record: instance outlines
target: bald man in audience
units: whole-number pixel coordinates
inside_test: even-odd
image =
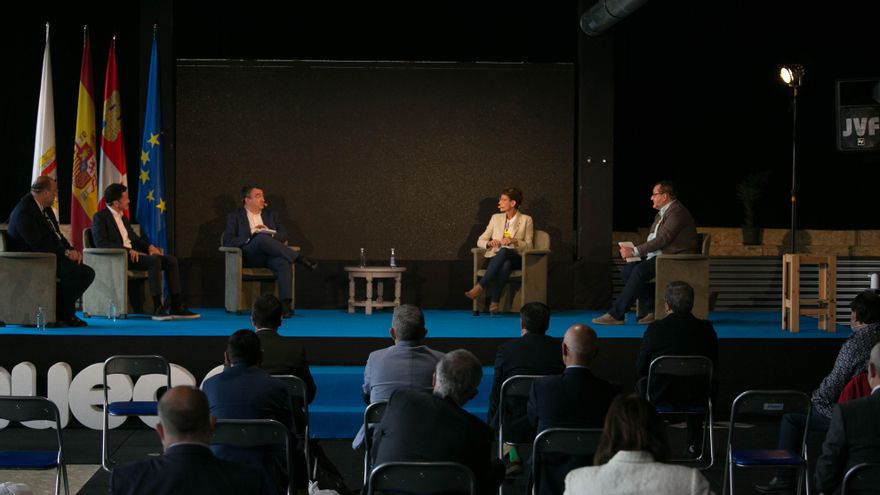
[[[561,427],[572,428],[601,428],[613,398],[621,392],[620,388],[594,375],[590,369],[599,352],[599,343],[595,331],[585,324],[574,324],[566,331],[561,348],[562,359],[566,367],[562,374],[540,378],[534,382],[528,402],[528,419],[539,433],[545,429]],[[546,468],[539,476],[539,492],[545,495],[563,493],[565,475],[574,468],[590,465],[590,457],[548,456],[541,461]]]
[[[257,469],[216,458],[209,447],[216,420],[210,415],[207,397],[198,389],[188,386],[179,386],[171,389],[161,397],[158,408],[159,424],[155,427],[165,452],[162,456],[116,467],[111,474],[109,493],[116,495],[175,493],[221,495],[255,494],[266,493],[261,474]]]

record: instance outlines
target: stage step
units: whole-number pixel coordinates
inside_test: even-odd
[[[362,400],[363,366],[310,366],[318,389],[315,399],[309,408],[310,431],[312,438],[353,438],[363,421],[363,412],[366,406]],[[466,405],[466,410],[480,418],[485,420],[487,412],[489,395],[491,391],[494,372],[494,367],[483,367],[483,378],[480,385],[478,395]]]

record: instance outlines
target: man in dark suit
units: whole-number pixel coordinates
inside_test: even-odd
[[[230,336],[224,356],[225,371],[204,381],[202,388],[208,398],[212,415],[219,419],[273,419],[285,425],[289,432],[295,432],[290,394],[285,384],[259,368],[262,354],[260,340],[252,330],[243,329],[235,332]],[[280,495],[287,492],[288,483],[286,462],[280,452],[264,449],[248,449],[214,445],[211,450],[220,458],[262,468],[265,477]]]
[[[636,365],[639,376],[639,390],[644,397],[646,392],[648,371],[651,363],[657,357],[671,355],[704,356],[711,359],[715,372],[718,366],[718,344],[717,335],[711,323],[705,320],[697,319],[692,313],[694,294],[693,288],[685,282],[673,281],[667,287],[665,293],[665,317],[650,324],[644,333]],[[693,404],[701,402],[705,398],[708,384],[701,378],[678,377],[673,383],[659,378],[653,378],[651,402],[655,404]],[[702,444],[702,418],[695,415],[688,415],[688,455],[695,456]]]
[[[562,343],[562,359],[566,366],[563,374],[539,378],[534,382],[528,402],[528,420],[539,432],[551,428],[602,428],[606,414],[614,397],[619,394],[621,388],[595,376],[589,368],[600,350],[594,329],[582,324],[575,324],[567,330]],[[547,454],[540,464],[545,467],[538,476],[538,492],[544,495],[563,494],[565,475],[574,468],[591,465],[592,456],[585,457],[556,454]]]
[[[535,302],[524,304],[520,312],[521,337],[502,344],[497,351],[495,360],[493,384],[488,411],[489,424],[496,428],[499,424],[498,409],[501,386],[506,379],[516,375],[557,375],[565,369],[560,354],[561,344],[559,340],[546,335],[550,319],[550,309],[546,304]],[[526,409],[527,401],[515,398],[506,401],[504,405],[505,415],[504,431],[507,439],[520,443],[528,443],[534,439],[535,429],[529,424]],[[516,462],[515,456],[511,456],[511,461]]]
[[[816,491],[827,494],[839,492],[845,473],[855,465],[867,462],[880,463],[880,396],[880,342],[872,347],[868,364],[868,381],[872,391],[870,396],[840,404],[834,408],[829,428],[822,449],[822,453],[817,462],[815,476]]]
[[[83,327],[88,325],[75,315],[75,303],[94,280],[95,274],[92,268],[82,263],[82,253],[76,250],[61,233],[52,205],[57,197],[58,190],[56,181],[48,176],[39,176],[32,185],[30,193],[25,195],[13,210],[8,220],[8,234],[11,251],[40,252],[52,253],[56,255],[57,275],[60,281],[57,285],[57,295],[56,312],[59,325],[75,327]]]
[[[210,416],[207,397],[198,389],[186,386],[177,386],[164,393],[159,403],[159,424],[155,427],[165,451],[162,456],[116,467],[111,474],[109,492],[114,495],[149,495],[161,493],[177,493],[213,495],[230,495],[266,493],[260,473],[257,469],[216,458],[208,447],[216,419]]]
[[[99,248],[123,248],[128,250],[130,269],[148,271],[148,278],[155,309],[153,316],[153,320],[182,319],[195,319],[201,316],[189,310],[182,304],[180,279],[177,259],[170,255],[165,255],[154,245],[134,232],[127,217],[123,214],[129,207],[130,201],[126,186],[114,182],[104,190],[104,201],[106,208],[96,213],[92,220],[92,234],[95,246]],[[170,296],[170,306],[162,303],[162,274],[164,270]]]
[[[300,263],[310,269],[315,269],[317,264],[292,250],[286,245],[287,233],[275,212],[268,210],[262,189],[254,186],[244,186],[241,191],[243,207],[228,215],[227,222],[222,238],[223,247],[236,247],[242,249],[244,265],[248,267],[268,267],[277,277],[280,296],[285,308],[283,318],[291,317],[292,288],[291,281],[292,263]]]
[[[460,348],[447,354],[438,362],[435,374],[433,393],[414,390],[400,389],[393,392],[381,421],[377,428],[372,453],[377,466],[387,462],[415,461],[426,462],[455,462],[465,465],[474,473],[477,491],[479,495],[490,495],[495,493],[504,476],[503,466],[498,459],[493,459],[491,454],[492,430],[484,423],[463,409],[464,404],[475,396],[482,376],[481,364],[473,354]]]
[[[685,254],[697,252],[697,234],[694,220],[690,213],[677,199],[677,195],[674,185],[671,181],[661,181],[654,185],[651,197],[654,209],[658,210],[646,242],[634,247],[620,247],[620,254],[623,259],[637,257],[646,258],[641,261],[629,262],[622,268],[621,277],[625,285],[609,312],[592,320],[593,324],[610,325],[624,325],[626,312],[638,298],[641,315],[637,315],[637,322],[647,324],[654,320],[654,286],[651,282],[656,276],[656,256],[660,254]]]

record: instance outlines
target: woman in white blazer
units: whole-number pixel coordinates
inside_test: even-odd
[[[653,406],[636,394],[626,396],[618,396],[612,403],[606,416],[603,433],[594,458],[594,466],[574,469],[565,477],[565,495],[586,495],[591,494],[614,495],[620,494],[637,495],[680,495],[685,494],[702,495],[713,494],[708,482],[698,469],[662,463],[669,458],[669,449],[665,426]]]
[[[521,269],[521,251],[532,248],[534,231],[532,218],[519,212],[523,197],[522,192],[513,186],[502,190],[498,203],[499,213],[492,216],[486,230],[478,239],[477,246],[486,249],[485,257],[489,259],[485,274],[474,287],[464,294],[471,299],[475,299],[481,295],[486,288],[490,286],[490,314],[498,313],[501,294],[512,270]]]

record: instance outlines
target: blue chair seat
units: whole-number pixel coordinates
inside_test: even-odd
[[[58,451],[0,451],[0,468],[40,469],[55,468],[58,464]]]
[[[749,450],[751,449],[734,449],[731,454],[733,463],[739,466],[790,466],[794,467],[804,465],[804,458],[797,452],[789,450],[767,449]]]
[[[125,402],[113,402],[108,405],[108,414],[116,416],[130,416],[134,415],[141,416],[154,416],[158,414],[158,403],[154,401],[129,401]]]

